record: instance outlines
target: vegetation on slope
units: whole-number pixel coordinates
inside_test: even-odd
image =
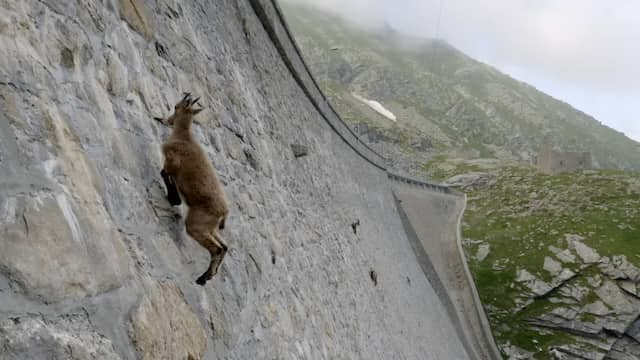
[[[543,175],[530,166],[489,161],[448,161],[441,157],[426,165],[427,170],[444,179],[460,174],[476,173],[476,182],[463,187],[468,196],[468,207],[464,216],[463,235],[470,265],[483,303],[487,309],[497,341],[502,345],[511,344],[532,353],[538,358],[551,357],[549,350],[555,346],[571,344],[580,340],[564,329],[551,330],[532,325],[529,321],[566,305],[561,287],[542,296],[530,294],[531,289],[517,280],[519,271],[525,270],[542,281],[552,284],[552,276],[543,269],[546,257],[555,258],[552,249],[567,249],[567,234],[583,237],[581,241],[604,257],[627,255],[628,262],[636,266],[640,264],[640,174],[617,171],[589,171],[551,175]],[[586,285],[591,279],[603,276],[597,266],[587,266],[579,261],[562,265],[577,275],[562,286],[580,286],[589,289],[582,299],[571,304],[571,308],[580,308],[599,300],[594,288]],[[475,255],[482,244],[489,244],[490,251],[484,260]],[[595,320],[592,314],[582,312],[580,321],[590,323]]]

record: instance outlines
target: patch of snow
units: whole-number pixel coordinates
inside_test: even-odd
[[[355,93],[351,93],[354,97],[367,105],[377,112],[390,120],[396,122],[397,118],[392,112],[387,109],[380,103],[378,101],[372,100],[367,99]]]

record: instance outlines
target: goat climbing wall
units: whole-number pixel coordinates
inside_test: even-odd
[[[0,265],[0,359],[263,359],[316,358],[337,359],[468,359],[446,311],[419,267],[400,222],[385,172],[338,125],[330,120],[301,77],[292,75],[292,61],[283,57],[283,46],[292,46],[279,30],[271,1],[216,0],[187,2],[173,0],[141,1],[133,0],[0,0]],[[196,136],[204,145],[226,187],[232,210],[223,234],[231,248],[218,275],[203,288],[193,282],[208,264],[208,254],[184,234],[181,213],[166,202],[159,174],[162,162],[160,144],[170,131],[152,118],[169,114],[184,90],[199,95],[207,109],[197,117]],[[291,144],[306,146],[307,156],[295,158]],[[378,274],[377,286],[370,280],[371,269]],[[350,224],[359,219],[361,224],[355,234]],[[283,43],[275,44],[272,36],[280,36]],[[269,32],[265,21],[275,22]]]

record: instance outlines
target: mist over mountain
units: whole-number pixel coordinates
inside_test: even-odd
[[[379,138],[402,149],[416,151],[427,158],[431,155],[443,153],[462,158],[492,158],[530,162],[534,160],[539,150],[546,145],[561,151],[591,151],[594,165],[599,168],[628,169],[640,170],[640,144],[577,109],[466,55],[445,42],[408,36],[385,24],[364,27],[348,23],[344,19],[307,6],[284,3],[284,7],[292,30],[309,66],[337,111],[350,124],[366,123]],[[378,103],[396,117],[396,122],[371,108],[362,98]]]

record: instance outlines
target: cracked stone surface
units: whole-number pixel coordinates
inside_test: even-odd
[[[363,159],[329,126],[300,87],[270,39],[253,6],[271,4],[270,0],[222,1],[131,0],[106,1],[0,0],[0,263],[0,359],[127,359],[144,358],[243,359],[352,358],[469,359],[446,312],[420,267],[403,230],[385,172]],[[203,145],[224,184],[231,210],[222,235],[230,246],[219,274],[203,288],[193,282],[208,264],[209,255],[184,233],[185,209],[169,207],[160,175],[163,160],[160,147],[170,130],[153,118],[167,116],[184,90],[198,95],[206,109],[195,118],[194,137]],[[291,144],[305,144],[309,155],[295,159]],[[368,272],[375,267],[379,286],[372,286]],[[355,219],[360,219],[357,235],[350,228]]]
[[[575,237],[567,236],[567,240],[569,244],[569,248],[575,251],[584,263],[588,264],[592,263],[596,263],[600,260],[600,256],[596,251],[577,239],[582,239],[582,237]]]
[[[515,280],[526,287],[523,296],[516,300],[518,312],[539,299],[547,300],[551,305],[541,314],[527,320],[528,324],[537,330],[552,329],[566,332],[573,340],[571,345],[554,347],[549,353],[556,359],[634,359],[640,348],[640,298],[638,298],[638,268],[624,256],[600,257],[597,252],[581,241],[585,240],[581,235],[565,235],[570,249],[563,249],[550,245],[548,249],[558,260],[550,256],[545,257],[541,270],[553,277],[551,281],[545,282],[527,269],[518,269]],[[574,268],[576,272],[568,268],[563,268],[563,263]],[[573,250],[578,255],[569,260]]]
[[[198,319],[185,302],[184,296],[178,287],[173,284],[159,283],[154,285],[146,293],[141,303],[132,316],[133,339],[136,347],[142,359],[150,359],[169,358],[173,359],[202,358],[206,345],[206,334]]]
[[[547,271],[552,275],[555,276],[559,275],[562,270],[562,266],[560,262],[554,260],[550,257],[549,256],[545,257],[544,262],[543,269]]]
[[[94,330],[85,313],[47,317],[30,315],[22,317],[16,316],[0,322],[0,346],[2,350],[1,359],[87,359],[118,360],[122,358],[117,354],[111,341]]]

